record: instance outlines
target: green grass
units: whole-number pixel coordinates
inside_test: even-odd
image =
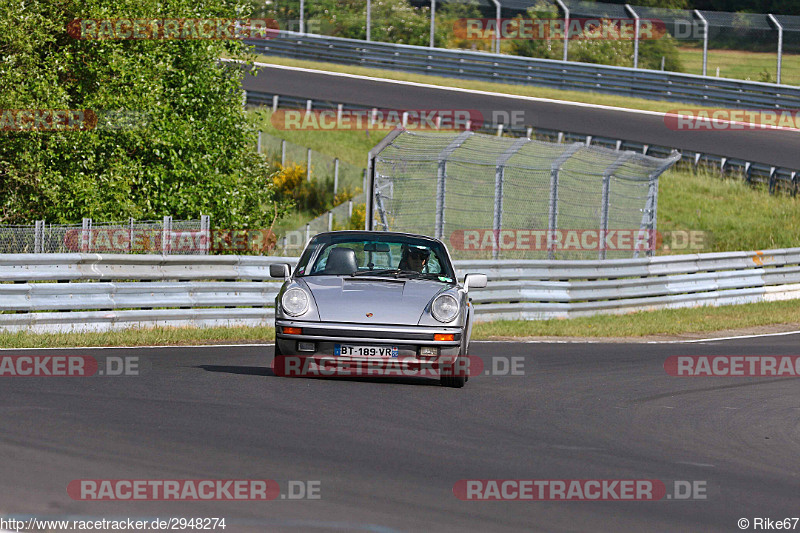
[[[761,73],[765,70],[770,73],[772,82],[776,81],[777,63],[777,52],[772,53],[731,50],[715,50],[711,49],[708,54],[707,69],[707,75],[715,77],[717,68],[719,68],[719,77],[757,81],[761,81]],[[782,76],[781,83],[789,85],[800,85],[800,55],[794,54],[784,54],[782,60]],[[679,54],[686,73],[702,75],[702,49],[694,48],[679,48]]]
[[[787,301],[748,304],[719,307],[704,307],[661,310],[618,315],[602,315],[569,319],[538,321],[499,321],[475,324],[472,338],[476,340],[503,337],[555,336],[560,337],[637,337],[653,335],[676,335],[742,329],[771,325],[784,325],[800,328],[800,299]]]
[[[770,195],[766,187],[751,187],[742,180],[733,178],[721,179],[717,173],[706,171],[677,170],[673,169],[661,176],[659,184],[658,211],[658,229],[663,232],[678,230],[698,230],[709,232],[709,246],[702,251],[715,252],[800,247],[800,199],[783,194]],[[693,253],[698,250],[685,250],[684,252]]]
[[[273,342],[274,338],[274,327],[263,327],[251,327],[177,328],[166,327],[147,329],[133,329],[103,332],[67,333],[54,333],[38,334],[26,332],[0,332],[0,348],[48,348],[94,346],[150,346],[173,345],[197,345],[211,343]]]
[[[367,153],[388,134],[389,130],[363,131],[330,131],[308,130],[289,130],[277,128],[271,121],[272,113],[267,107],[259,109],[252,109],[248,112],[253,116],[255,123],[260,130],[270,135],[279,137],[295,144],[300,145],[363,168],[367,167]]]

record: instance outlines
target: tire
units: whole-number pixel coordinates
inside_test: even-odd
[[[275,345],[273,362],[272,363],[272,370],[274,375],[278,377],[286,377],[285,368],[285,356],[281,351],[278,344],[277,338],[276,337]]]
[[[440,370],[440,385],[445,387],[458,388],[463,388],[467,380],[467,375],[454,375],[457,373],[462,374],[466,374],[462,366],[458,364],[458,360],[463,358],[459,356],[455,365],[449,365],[443,366]],[[460,370],[455,370],[457,368]]]

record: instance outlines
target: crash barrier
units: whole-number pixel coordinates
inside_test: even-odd
[[[281,281],[269,279],[269,264],[282,262],[296,264],[297,259],[288,257],[61,254],[1,254],[0,259],[0,331],[27,330],[37,332],[103,330],[160,326],[253,326],[274,324],[274,303]],[[800,248],[748,252],[733,252],[667,256],[651,258],[579,261],[509,260],[455,261],[460,280],[468,272],[484,272],[490,277],[487,288],[470,291],[477,321],[508,319],[538,320],[680,307],[715,306],[800,298]]]
[[[712,154],[680,149],[682,161],[696,167],[701,166],[717,169],[723,174],[734,177],[740,177],[749,183],[762,184],[769,187],[770,194],[781,190],[795,196],[800,185],[800,167],[784,168],[761,162],[747,161],[730,154]],[[533,138],[560,143],[584,142],[587,146],[598,146],[621,150],[628,150],[655,157],[667,157],[676,149],[629,139],[611,138],[549,129],[499,124],[490,124],[484,121],[480,127],[472,127],[475,132]],[[305,109],[311,111],[365,111],[374,109],[367,106],[306,99],[251,90],[247,90],[246,97],[248,105],[262,105],[272,107],[273,111],[280,109]]]
[[[270,39],[246,41],[260,54],[421,73],[465,79],[523,84],[570,90],[582,90],[633,97],[729,107],[762,109],[767,108],[796,109],[800,104],[800,87],[660,71],[532,58],[460,50],[440,49],[409,45],[376,42],[291,32],[281,32]]]

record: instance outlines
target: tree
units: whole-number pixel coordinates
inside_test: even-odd
[[[242,109],[241,68],[235,64],[219,62],[219,56],[248,59],[244,44],[237,40],[103,40],[77,39],[68,32],[68,24],[75,19],[155,18],[222,18],[247,17],[247,6],[237,0],[28,0],[24,4],[7,2],[0,9],[0,109],[57,110],[88,110],[85,115],[99,121],[79,131],[0,131],[0,223],[20,223],[40,219],[63,223],[80,221],[83,216],[97,219],[156,218],[168,214],[182,219],[208,213],[219,227],[243,227],[269,223],[275,213],[268,163],[254,152],[254,131]],[[120,115],[127,117],[127,123],[119,124]]]

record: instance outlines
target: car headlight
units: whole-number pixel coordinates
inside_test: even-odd
[[[440,322],[450,322],[457,317],[459,310],[459,305],[457,300],[452,296],[448,294],[442,294],[435,299],[432,305],[431,310],[433,317]]]
[[[307,310],[309,306],[309,298],[304,290],[297,288],[293,288],[286,291],[281,298],[281,303],[284,310],[288,315],[297,316],[304,314]]]

